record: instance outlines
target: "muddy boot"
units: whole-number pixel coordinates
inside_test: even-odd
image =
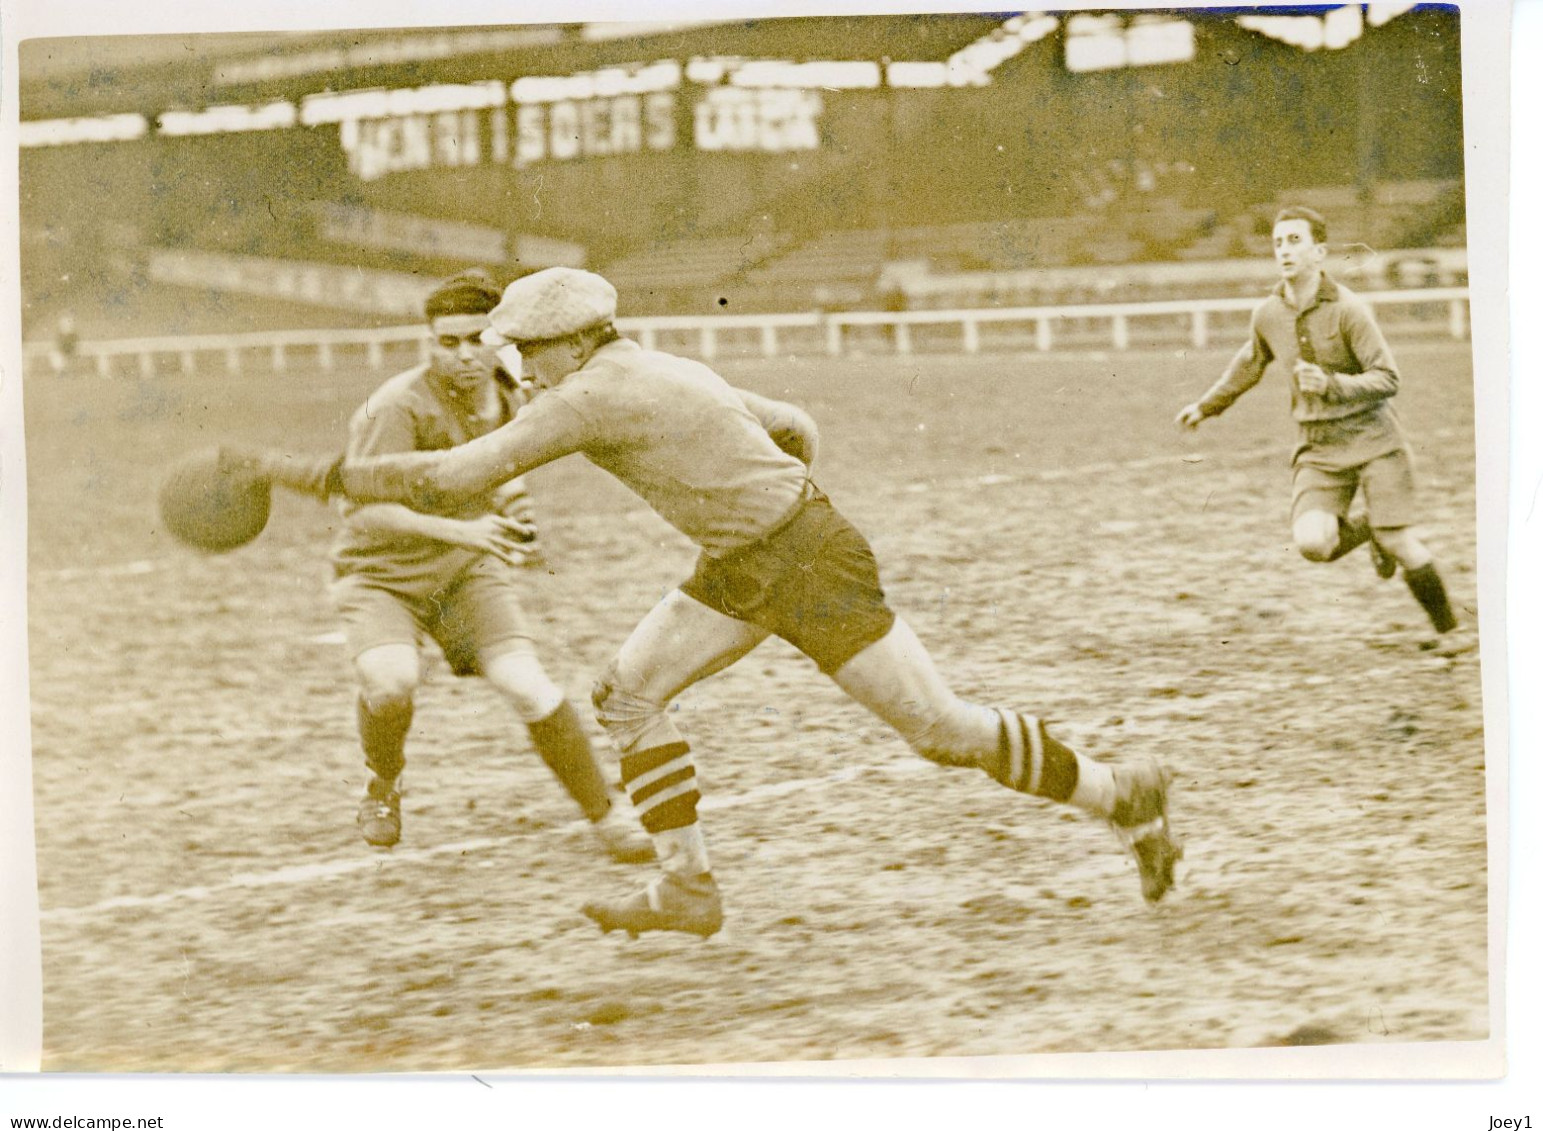
[[[1153,761],[1133,766],[1119,766],[1114,769],[1118,799],[1109,822],[1138,864],[1144,898],[1150,903],[1158,903],[1174,884],[1174,866],[1182,856],[1182,846],[1172,838],[1167,817],[1167,795],[1171,774]]]
[[[357,821],[362,834],[367,843],[375,847],[390,848],[399,842],[401,831],[400,794],[397,783],[373,777],[358,812]]]
[[[721,901],[716,883],[710,873],[689,877],[664,872],[641,890],[622,900],[590,902],[581,910],[605,932],[624,930],[633,938],[646,931],[669,930],[695,934],[703,938],[710,937],[721,928],[723,920]]]

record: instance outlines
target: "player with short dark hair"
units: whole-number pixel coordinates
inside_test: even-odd
[[[1175,422],[1188,430],[1219,414],[1260,381],[1273,364],[1290,371],[1292,414],[1298,424],[1298,440],[1293,456],[1292,538],[1303,556],[1313,562],[1333,562],[1366,542],[1379,577],[1391,578],[1401,565],[1409,588],[1430,619],[1438,637],[1427,646],[1449,656],[1473,649],[1476,639],[1462,631],[1432,553],[1415,533],[1416,495],[1410,450],[1392,403],[1400,384],[1399,370],[1369,306],[1323,271],[1327,253],[1327,225],[1322,214],[1296,205],[1278,212],[1273,229],[1274,252],[1282,280],[1253,313],[1250,337],[1204,397],[1180,410]],[[1365,509],[1352,506],[1359,492]]]
[[[520,598],[522,583],[514,568],[532,548],[535,534],[523,481],[514,478],[443,505],[415,510],[393,502],[339,503],[345,522],[333,548],[333,597],[341,614],[359,685],[358,729],[371,778],[357,818],[365,840],[378,847],[394,846],[401,834],[400,785],[416,690],[422,678],[419,644],[425,637],[437,641],[456,676],[481,675],[510,704],[527,729],[537,752],[589,819],[607,852],[619,860],[651,859],[652,847],[625,810],[614,805],[578,714],[538,660]],[[348,452],[351,459],[454,448],[508,424],[518,408],[512,387],[496,379],[494,350],[480,340],[502,292],[484,275],[469,272],[442,283],[427,299],[424,310],[431,334],[428,361],[384,382],[350,420]]]
[[[1009,789],[1079,808],[1110,823],[1135,857],[1145,898],[1156,902],[1171,888],[1179,851],[1168,824],[1168,773],[1154,762],[1113,766],[1069,749],[1033,715],[964,702],[950,690],[912,630],[888,606],[870,546],[811,479],[817,428],[802,409],[732,387],[704,364],[638,346],[613,328],[617,292],[605,279],[588,272],[555,267],[513,282],[489,318],[508,358],[539,390],[514,422],[450,451],[347,459],[327,469],[278,456],[258,457],[257,464],[277,481],[314,492],[337,491],[359,500],[401,500],[428,510],[454,505],[561,456],[579,452],[628,486],[701,549],[694,575],[644,617],[595,686],[598,718],[622,751],[622,780],[658,852],[664,872],[639,893],[586,905],[585,912],[604,929],[684,931],[706,936],[720,929],[723,914],[698,817],[699,792],[691,748],[669,715],[670,700],[696,681],[724,669],[775,633],[806,654],[849,695],[896,729],[920,755],[943,765],[978,768]]]

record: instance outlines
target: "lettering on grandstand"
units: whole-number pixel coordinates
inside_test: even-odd
[[[518,106],[516,113],[516,140],[513,163],[521,167],[545,160],[570,160],[578,158],[670,150],[676,145],[676,98],[672,92],[656,92],[645,95],[634,94]]]
[[[679,95],[672,90],[523,103],[512,106],[374,117],[345,117],[340,122],[340,137],[352,174],[369,182],[394,173],[506,163],[522,169],[540,163],[674,150],[683,141]],[[775,153],[819,148],[823,101],[818,92],[798,89],[717,87],[707,90],[691,109],[689,142],[702,151]]]
[[[720,87],[709,90],[695,107],[695,144],[702,150],[777,152],[818,149],[819,144],[818,118],[824,106],[820,95],[813,91],[794,89],[752,89]]]
[[[476,166],[482,162],[482,123],[479,111],[464,111],[370,119],[346,119],[341,122],[341,143],[348,157],[350,171],[362,180],[371,181],[391,173],[446,167]]]

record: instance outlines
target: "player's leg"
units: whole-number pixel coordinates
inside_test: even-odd
[[[1023,792],[1074,805],[1102,818],[1111,817],[1117,795],[1111,767],[1077,754],[1050,736],[1037,718],[967,702],[954,694],[908,623],[897,617],[889,633],[847,661],[832,677],[846,693],[896,730],[918,754],[939,764],[979,768],[1003,784]]]
[[[810,657],[851,696],[896,729],[923,756],[945,765],[978,767],[1011,789],[1074,805],[1112,822],[1132,847],[1142,871],[1144,894],[1155,901],[1170,887],[1177,848],[1168,836],[1166,818],[1166,775],[1155,765],[1115,768],[1080,755],[1047,733],[1041,720],[1009,710],[995,710],[961,700],[950,690],[911,628],[892,612],[884,595],[872,549],[861,533],[827,503],[816,501],[807,520],[787,529],[801,567],[783,573],[772,586],[757,618]]]
[[[352,574],[339,579],[331,590],[352,656],[358,691],[356,711],[359,738],[370,776],[358,815],[358,824],[368,844],[388,848],[400,838],[400,779],[405,763],[405,742],[413,719],[413,697],[422,675],[417,646],[419,629],[415,616],[404,601]]]
[[[944,765],[976,767],[1012,790],[1079,808],[1112,824],[1138,860],[1144,897],[1155,903],[1173,884],[1173,867],[1181,853],[1167,826],[1167,773],[1153,763],[1116,767],[1077,752],[1051,735],[1040,718],[1012,710],[989,708],[959,699],[944,681],[927,652],[905,620],[896,618],[889,632],[844,663],[831,676],[846,693],[890,725],[922,756]]]
[[[599,767],[592,745],[576,710],[540,663],[511,571],[488,559],[474,567],[456,587],[439,596],[431,629],[456,675],[482,674],[525,725],[538,755],[590,822],[605,851],[619,862],[639,862],[653,858],[652,847],[625,810],[612,806],[612,793]]]
[[[1411,593],[1427,614],[1437,634],[1446,635],[1458,628],[1459,621],[1451,606],[1445,582],[1430,550],[1410,527],[1388,528],[1378,527],[1376,533],[1377,540],[1397,561],[1402,568],[1405,581]]]
[[[636,863],[654,859],[654,848],[628,810],[613,803],[613,792],[603,774],[583,722],[571,702],[542,667],[532,646],[511,647],[483,660],[483,674],[525,724],[537,754],[582,811],[606,853],[619,862]]]
[[[588,819],[598,821],[610,810],[609,792],[585,730],[565,694],[543,669],[531,644],[526,641],[508,647],[483,660],[483,674],[526,726],[539,756]]]
[[[646,889],[622,900],[591,902],[583,910],[605,930],[618,929],[634,932],[671,928],[710,936],[722,923],[721,906],[696,808],[700,799],[691,748],[667,714],[668,703],[688,686],[732,664],[767,638],[767,630],[726,615],[677,590],[667,595],[638,625],[594,687],[596,715],[620,750],[623,783],[658,853],[663,875]]]
[[[1355,470],[1331,471],[1299,463],[1293,475],[1292,531],[1294,543],[1303,557],[1314,562],[1333,562],[1371,539],[1371,525],[1364,516],[1350,517],[1349,510],[1359,481]]]
[[[1425,612],[1438,636],[1447,637],[1459,627],[1459,621],[1452,608],[1445,582],[1430,550],[1418,536],[1414,527],[1417,515],[1416,494],[1412,460],[1407,450],[1402,449],[1368,463],[1362,473],[1370,518],[1374,526],[1377,540],[1399,563],[1410,591]],[[1467,651],[1477,642],[1465,635],[1461,640],[1438,641],[1436,647],[1443,651]]]
[[[359,690],[356,709],[360,741],[371,776],[357,818],[365,841],[378,847],[391,847],[401,838],[400,778],[405,765],[405,742],[413,717],[413,695],[421,679],[421,665],[415,644],[387,643],[369,648],[356,656],[354,663]]]

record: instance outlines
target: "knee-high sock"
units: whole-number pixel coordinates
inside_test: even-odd
[[[533,744],[543,761],[584,813],[591,821],[598,820],[608,812],[611,804],[607,784],[598,767],[591,744],[578,714],[570,702],[564,700],[555,711],[544,719],[527,724]]]
[[[623,784],[645,830],[650,834],[663,870],[692,877],[710,871],[705,840],[696,815],[700,796],[690,747],[668,717],[665,704],[625,690],[604,679],[596,686],[593,699],[598,720],[621,750],[620,768]]]
[[[1009,788],[1065,802],[1106,818],[1112,813],[1115,796],[1114,774],[1108,765],[1081,756],[1046,734],[1039,719],[1003,710],[995,710],[962,700],[951,691],[914,633],[903,620],[897,619],[890,633],[852,659],[834,675],[841,688],[898,731],[918,754],[941,765],[978,767]]]
[[[405,764],[405,742],[413,717],[413,702],[411,698],[390,700],[373,709],[361,695],[357,702],[357,714],[359,734],[367,765],[376,777],[389,785],[401,774]]]
[[[1107,817],[1112,814],[1116,798],[1113,772],[1109,766],[1079,754],[1050,735],[1037,717],[999,709],[998,743],[994,760],[987,762],[985,769],[995,780],[1017,791],[1076,806],[1096,815]]]
[[[623,783],[645,830],[651,834],[663,870],[696,876],[710,870],[705,842],[698,822],[697,809],[700,798],[694,765],[689,746],[681,741],[622,755],[621,764]]]
[[[1457,626],[1457,621],[1450,605],[1446,588],[1440,573],[1433,562],[1415,569],[1404,569],[1405,580],[1411,592],[1427,613],[1437,633],[1447,633]]]

